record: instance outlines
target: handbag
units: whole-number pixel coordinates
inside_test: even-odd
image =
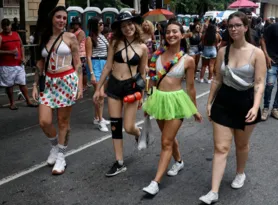
[[[136,90],[140,90],[141,91],[145,89],[146,83],[142,77],[142,76],[138,71],[138,70],[137,68],[137,72],[135,76],[132,75],[131,67],[129,63],[129,61],[127,49],[127,45],[126,40],[124,41],[125,45],[126,54],[127,62],[131,75],[132,79],[133,78],[135,85],[134,83],[133,88],[136,88]]]
[[[51,49],[49,51],[45,64],[44,71],[39,77],[39,88],[40,92],[44,92],[45,88],[45,85],[46,75],[45,75],[47,71],[49,63],[49,61],[52,51],[55,46],[55,45],[60,38],[63,34],[65,32],[61,32],[63,33],[60,33],[58,37],[56,39],[51,47]]]

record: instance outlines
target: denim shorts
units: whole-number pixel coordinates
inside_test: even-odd
[[[215,46],[204,46],[204,51],[203,49],[202,57],[207,58],[205,59],[210,59],[218,57],[217,56],[217,51]]]
[[[197,45],[193,45],[191,46],[190,46],[189,50],[189,54],[190,56],[199,55],[200,53],[199,46]]]

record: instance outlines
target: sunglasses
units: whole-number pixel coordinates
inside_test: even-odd
[[[104,23],[103,22],[99,22],[99,26],[102,26]]]

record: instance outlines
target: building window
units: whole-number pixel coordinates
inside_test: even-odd
[[[18,11],[17,9],[14,9],[14,14],[17,15]]]
[[[19,0],[4,0],[3,3],[3,5],[4,7],[9,6],[19,6]]]
[[[9,9],[9,15],[12,15],[12,9]]]
[[[4,9],[4,15],[7,15],[7,9]]]

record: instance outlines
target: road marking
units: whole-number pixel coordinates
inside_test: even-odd
[[[0,180],[0,186],[19,178],[23,176],[31,173],[43,167],[47,166],[47,164],[46,162],[42,162],[40,163],[35,165],[31,167],[16,173],[8,176]],[[98,139],[87,143],[75,149],[73,149],[69,151],[64,155],[67,157],[73,155],[82,151],[93,146],[102,142],[106,140],[111,138],[111,136],[113,135],[109,134]],[[198,99],[210,93],[208,91],[196,96],[196,99]],[[141,120],[136,123],[137,126],[143,124],[145,120]]]

